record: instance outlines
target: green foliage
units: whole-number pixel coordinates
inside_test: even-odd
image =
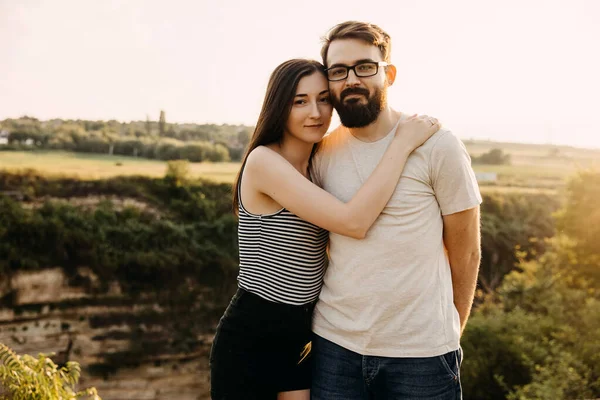
[[[600,300],[599,283],[594,275],[588,274],[589,268],[599,269],[600,265],[594,257],[596,252],[585,239],[587,231],[574,225],[587,223],[581,215],[596,215],[600,204],[592,202],[579,214],[581,203],[575,199],[590,199],[591,194],[596,193],[599,176],[595,174],[583,174],[569,186],[568,200],[558,214],[558,222],[564,227],[559,235],[545,241],[546,252],[531,259],[523,252],[516,253],[520,259],[518,268],[507,275],[496,293],[490,294],[472,315],[462,340],[465,357],[462,370],[465,398],[486,399],[579,399],[600,397]],[[564,235],[570,231],[575,238]]]
[[[498,165],[509,165],[511,162],[511,158],[509,154],[505,154],[502,150],[497,148],[494,148],[489,151],[479,156],[472,156],[472,163],[475,164]]]
[[[574,336],[564,339],[575,330],[553,316],[533,313],[519,308],[505,310],[500,306],[489,304],[480,309],[469,321],[468,327],[461,339],[465,357],[461,372],[465,398],[482,399],[544,399],[591,398],[597,395],[598,379],[593,376],[593,368],[570,342],[579,339]],[[587,322],[592,322],[590,317]]]
[[[522,355],[522,349],[517,346],[526,339],[518,336],[524,332],[516,332],[516,326],[528,333],[527,325],[532,322],[520,317],[519,311],[513,315],[504,313],[503,310],[493,304],[483,304],[471,317],[461,340],[464,353],[464,359],[461,369],[461,381],[466,398],[473,399],[499,400],[504,399],[512,387],[525,384],[531,379],[530,372]]]
[[[559,232],[563,233],[575,242],[574,254],[578,259],[577,267],[581,275],[596,283],[596,287],[600,287],[600,250],[600,209],[598,205],[600,197],[600,172],[586,171],[580,173],[568,183],[566,206],[555,215]]]
[[[480,286],[487,293],[493,292],[501,283],[504,276],[515,268],[519,260],[519,255],[528,259],[534,258],[541,254],[545,251],[546,243],[544,239],[554,236],[554,222],[551,215],[559,208],[559,202],[556,197],[543,194],[534,194],[526,195],[510,193],[501,195],[497,194],[484,196],[483,202],[481,207],[482,255],[479,277]]]
[[[167,164],[167,169],[166,173],[165,178],[173,181],[176,186],[180,186],[185,183],[189,180],[189,162],[186,160],[178,160],[176,161],[169,161]]]
[[[133,121],[129,123],[120,123],[116,121],[82,121],[62,120],[42,121],[27,117],[0,121],[0,126],[9,132],[9,144],[0,147],[3,150],[51,149],[104,154],[115,154],[165,160],[187,159],[192,162],[210,161],[215,162],[239,160],[248,142],[251,128],[243,126],[221,125],[167,124],[164,111],[161,111],[159,122],[145,121]],[[159,132],[158,137],[154,132]]]
[[[37,359],[28,355],[19,356],[4,344],[0,343],[0,387],[5,391],[0,393],[0,399],[5,400],[54,400],[58,399],[71,400],[81,399],[102,400],[94,387],[78,392],[74,389],[80,377],[80,365],[76,362],[67,362],[65,366],[59,368],[48,356],[52,355],[39,354]]]
[[[34,175],[0,174],[0,191],[20,189],[30,193],[30,200],[39,199],[36,206],[27,208],[12,199],[0,196],[0,271],[46,268],[59,265],[70,271],[79,266],[89,266],[103,281],[118,279],[126,290],[145,288],[163,289],[178,286],[186,277],[204,285],[225,280],[225,287],[235,278],[237,262],[236,222],[230,211],[230,186],[199,181],[178,182],[172,179],[118,178],[101,181],[83,181],[64,179],[44,179]],[[63,196],[72,200],[92,195],[114,195],[135,199],[151,206],[151,211],[132,207],[118,207],[110,200],[105,200],[92,209],[60,200]]]

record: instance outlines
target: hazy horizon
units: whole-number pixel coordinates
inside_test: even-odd
[[[142,121],[149,115],[155,122],[163,109],[169,123],[255,125],[270,72],[284,60],[297,57],[319,59],[320,39],[334,24],[353,18],[378,24],[393,37],[392,63],[398,67],[398,78],[388,94],[391,106],[402,111],[433,115],[462,139],[563,145],[600,149],[600,129],[594,121],[600,90],[600,59],[595,38],[600,37],[600,3],[589,0],[480,2],[473,0],[448,3],[440,0],[382,2],[369,7],[356,0],[338,4],[310,1],[291,5],[272,0],[249,3],[239,0],[216,4],[206,1],[175,1],[166,6],[164,2],[135,0],[95,2],[28,0],[17,3],[0,0],[0,77],[0,119],[28,116],[42,120],[63,119]],[[339,123],[335,117],[331,128]]]

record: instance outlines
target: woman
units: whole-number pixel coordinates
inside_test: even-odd
[[[379,165],[350,202],[343,203],[311,182],[310,161],[330,124],[332,107],[323,66],[315,60],[291,60],[279,65],[271,75],[262,109],[255,130],[234,185],[234,207],[239,213],[240,270],[238,280],[239,287],[218,326],[211,353],[211,395],[213,399],[309,399],[310,365],[309,359],[312,309],[320,291],[326,258],[325,250],[329,231],[356,238],[363,238],[392,195],[409,154],[440,128],[436,120],[414,117],[400,121],[395,136]]]

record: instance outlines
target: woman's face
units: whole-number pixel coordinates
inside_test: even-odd
[[[316,72],[308,76],[303,77],[299,82],[286,125],[286,133],[302,141],[309,143],[316,143],[322,140],[330,125],[332,113],[328,84],[327,79],[321,74]]]

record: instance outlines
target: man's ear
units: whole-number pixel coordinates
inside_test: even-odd
[[[395,66],[393,65],[389,65],[385,67],[386,77],[387,81],[389,86],[393,85],[393,84],[395,80],[397,71]]]

